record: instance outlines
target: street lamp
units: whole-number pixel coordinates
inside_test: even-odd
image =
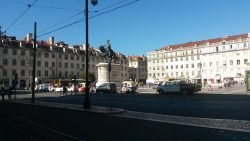
[[[89,96],[89,83],[88,79],[89,75],[88,71],[89,65],[88,50],[89,46],[88,39],[89,41],[88,36],[88,11],[89,13],[88,6],[88,0],[85,0],[85,12],[86,16],[85,14],[86,22],[86,36],[85,34],[86,38],[86,60],[85,58],[86,62],[86,90],[84,100],[83,107],[87,109],[87,108],[91,108],[91,106]],[[97,5],[97,0],[91,0],[92,5],[95,5],[93,6]]]

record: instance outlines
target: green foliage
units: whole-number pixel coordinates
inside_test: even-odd
[[[66,79],[73,79],[74,77],[74,73],[70,72],[72,73],[68,73],[66,77]]]
[[[88,76],[89,81],[95,81],[96,78],[94,73],[92,72],[87,73],[90,75],[88,75],[89,77]],[[86,80],[86,73],[84,72],[80,72],[80,79],[82,79]]]

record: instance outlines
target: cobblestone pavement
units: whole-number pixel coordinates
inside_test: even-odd
[[[190,126],[203,127],[208,128],[221,129],[234,131],[238,131],[250,133],[250,121],[244,120],[223,119],[221,119],[203,118],[189,117],[179,116],[165,115],[149,113],[138,112],[132,111],[128,111],[126,112],[118,115],[114,115],[116,116],[129,118],[140,119],[144,120],[160,122],[177,124]]]

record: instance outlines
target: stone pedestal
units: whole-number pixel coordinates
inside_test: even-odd
[[[109,82],[109,76],[108,63],[100,63],[96,65],[98,73],[97,80],[98,80],[96,84],[96,86],[98,86],[103,83],[105,82]],[[110,78],[110,82],[121,83],[121,66],[122,65],[118,64],[111,63],[111,69]]]

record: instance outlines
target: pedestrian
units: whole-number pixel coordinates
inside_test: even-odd
[[[67,89],[64,85],[63,88],[63,95],[67,95]]]
[[[212,82],[210,81],[208,81],[208,91],[212,91]]]
[[[12,92],[12,87],[9,87],[8,92],[8,96],[9,100],[11,100]]]
[[[3,101],[4,101],[5,90],[3,86],[1,89],[2,102]]]

